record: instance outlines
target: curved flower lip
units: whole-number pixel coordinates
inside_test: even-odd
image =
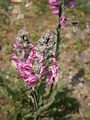
[[[13,49],[14,51],[18,49],[20,45],[19,45],[18,41],[15,41],[13,44]]]
[[[32,64],[34,60],[36,57],[36,53],[34,49],[31,49],[31,51],[26,61],[26,63],[31,64]]]
[[[36,85],[37,81],[38,83],[36,76],[31,74],[30,74],[28,78],[26,80],[25,78],[26,85],[31,86]]]
[[[44,56],[43,54],[40,58],[40,63],[43,63],[45,59],[44,60]]]
[[[23,64],[22,68],[23,66],[23,69],[28,70],[32,70],[32,64]]]
[[[67,21],[67,17],[63,15],[62,15],[60,20],[60,24],[63,25],[65,25]]]
[[[58,14],[59,12],[59,5],[57,1],[55,0],[49,0],[50,6],[50,8],[54,14]]]
[[[30,73],[30,72],[25,70],[19,69],[18,68],[18,72],[20,76],[21,77],[22,77],[26,79],[29,77]]]
[[[45,64],[43,65],[42,66],[39,73],[41,77],[43,75],[45,71],[46,65]]]
[[[25,48],[22,52],[22,56],[25,57],[26,53],[26,52]]]
[[[17,63],[18,62],[18,58],[14,53],[11,57],[11,61],[12,60]]]
[[[17,68],[19,69],[26,70],[31,70],[32,68],[32,64],[28,64],[25,62],[19,60],[17,64]]]
[[[53,83],[55,79],[52,75],[52,71],[49,71],[46,79],[46,83],[48,84],[52,84]]]
[[[50,6],[51,9],[54,14],[58,14],[59,12],[59,11],[58,7],[54,6]]]

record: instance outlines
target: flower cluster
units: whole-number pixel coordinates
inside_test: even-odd
[[[12,59],[16,64],[17,69],[20,76],[25,79],[25,83],[29,86],[33,86],[37,84],[40,80],[49,84],[52,84],[54,82],[55,78],[56,77],[58,72],[58,68],[57,63],[55,58],[55,54],[53,50],[53,49],[55,45],[55,36],[50,30],[48,33],[44,33],[41,37],[37,45],[38,46],[33,46],[35,45],[31,44],[29,40],[30,40],[29,34],[26,30],[22,29],[24,30],[20,30],[15,41],[13,45],[13,50],[14,52],[12,56]]]
[[[54,14],[58,14],[59,15],[62,10],[63,9],[68,8],[72,8],[76,7],[77,2],[75,1],[77,0],[49,0],[50,8]],[[62,15],[59,17],[61,17],[60,22],[61,25],[64,25],[65,24],[67,20],[66,16]]]

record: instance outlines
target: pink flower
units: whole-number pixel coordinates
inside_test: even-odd
[[[58,14],[59,13],[59,9],[61,4],[60,5],[61,1],[63,6],[64,5],[66,7],[61,6],[63,10],[65,7],[72,8],[76,7],[77,2],[75,1],[77,0],[68,0],[70,1],[65,0],[61,0],[59,4],[59,1],[57,0],[49,0],[50,8],[54,14]]]
[[[32,64],[28,64],[24,62],[20,61],[17,63],[17,67],[18,69],[31,70],[32,68]]]
[[[44,60],[44,56],[43,54],[40,58],[40,63],[43,63],[45,59]]]
[[[71,0],[69,4],[69,7],[72,8],[76,7],[77,3],[77,1],[75,0]]]
[[[24,68],[22,69],[28,70],[32,70],[32,64],[30,64],[24,63],[22,67]]]
[[[29,77],[30,73],[30,71],[19,69],[18,68],[18,72],[20,76],[20,77],[27,78]]]
[[[24,78],[28,78],[30,74],[30,72],[32,69],[32,64],[26,64],[25,62],[19,61],[17,64],[17,68],[20,76]]]
[[[62,15],[60,20],[60,24],[63,25],[65,25],[67,20],[66,16]]]
[[[26,80],[25,78],[26,85],[31,86],[36,85],[38,81],[37,80],[36,76],[31,74],[30,74],[28,78]]]
[[[17,63],[18,62],[18,58],[14,53],[11,58],[13,61]]]
[[[24,58],[26,54],[26,50],[24,49],[23,48],[22,54],[23,58]]]
[[[52,72],[52,76],[55,78],[57,76],[58,72],[58,68],[57,64],[52,64],[54,65],[50,66],[50,68]]]
[[[49,67],[49,71],[47,76],[46,83],[51,84],[53,83],[58,73],[58,68],[57,64],[53,64],[53,65]]]
[[[34,48],[32,48],[28,57],[26,61],[26,63],[31,64],[32,64],[34,60],[36,57],[36,52]]]
[[[59,4],[57,0],[49,0],[50,6],[51,9],[54,14],[58,14],[59,12]]]
[[[19,44],[18,41],[15,41],[13,44],[13,49],[14,51],[18,49],[19,48]]]
[[[46,66],[47,65],[43,64],[40,69],[40,72],[39,73],[41,77],[44,73],[46,68]]]
[[[59,11],[58,7],[54,6],[50,6],[51,9],[54,14],[58,14],[59,12]]]
[[[55,79],[52,74],[52,71],[49,71],[47,75],[46,82],[46,83],[51,84],[53,83]]]
[[[58,1],[56,0],[49,0],[49,3],[52,4]]]

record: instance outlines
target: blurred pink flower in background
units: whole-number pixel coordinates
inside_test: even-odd
[[[64,9],[64,7],[62,7],[62,5],[68,8],[72,8],[76,7],[77,3],[77,1],[75,0],[68,0],[70,1],[64,0],[49,0],[50,8],[54,14],[59,14],[59,8]]]
[[[65,25],[67,21],[67,17],[63,15],[62,15],[60,20],[60,24],[63,25]]]
[[[69,3],[69,7],[72,8],[76,7],[77,3],[77,1],[75,0],[71,0]]]
[[[51,9],[54,14],[58,14],[59,12],[59,2],[58,4],[57,0],[49,0],[50,6]]]

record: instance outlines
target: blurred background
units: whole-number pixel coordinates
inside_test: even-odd
[[[58,81],[58,83],[56,99],[52,106],[46,111],[45,116],[41,117],[40,120],[90,120],[90,64],[90,0],[76,0],[78,1],[77,6],[75,9],[71,10],[68,11],[67,15],[70,19],[72,22],[66,26],[62,26],[61,32],[62,42],[61,40],[60,53],[60,61],[59,59],[60,67],[60,77]],[[17,72],[13,66],[13,64],[10,59],[12,52],[12,44],[16,37],[18,30],[22,29],[25,26],[30,33],[30,35],[33,43],[36,44],[42,33],[49,29],[53,29],[57,23],[57,16],[52,14],[51,10],[49,8],[48,0],[0,0],[0,120],[33,120],[33,118],[31,118],[32,114],[30,112],[31,107],[27,105],[27,94],[24,94],[23,90],[26,89],[21,79],[18,77]]]

